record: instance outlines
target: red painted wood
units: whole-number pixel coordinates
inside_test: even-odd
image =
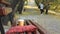
[[[27,34],[32,34],[32,32],[27,32]]]
[[[27,32],[28,34],[32,34],[33,31],[34,33],[35,34],[36,34],[36,30],[37,28],[36,27],[32,25],[27,25],[29,26],[15,26],[10,28],[6,33],[7,34],[11,34],[9,33],[13,34],[14,34],[14,32],[20,32],[20,34],[24,34],[24,32]],[[12,32],[13,32],[13,33],[12,33]]]

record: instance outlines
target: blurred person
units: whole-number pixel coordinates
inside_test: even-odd
[[[44,12],[44,5],[42,1],[40,4],[39,2],[41,14]]]
[[[48,14],[49,7],[50,7],[48,3],[45,8],[46,8],[46,10],[45,14]]]
[[[11,4],[9,3],[4,0],[0,0],[0,8],[1,10],[0,11],[4,10],[2,8],[2,7],[9,6]],[[4,17],[4,15],[0,15],[0,26],[1,34],[5,34],[4,29],[2,23],[2,17]]]
[[[13,25],[14,17],[14,13],[15,15],[16,11],[14,11],[17,3],[20,1],[18,0],[10,0],[12,11],[8,16],[9,20],[11,23],[11,25]]]

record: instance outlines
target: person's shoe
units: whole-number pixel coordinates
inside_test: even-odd
[[[49,13],[44,13],[47,15]]]
[[[43,15],[42,13],[41,16]]]

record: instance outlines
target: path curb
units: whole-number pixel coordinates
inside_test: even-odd
[[[49,10],[49,13],[55,15],[60,16],[60,13],[57,13],[51,10]]]

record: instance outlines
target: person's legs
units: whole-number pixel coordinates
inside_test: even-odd
[[[4,16],[2,18],[2,24],[7,26],[8,25],[9,17],[8,15]]]
[[[9,19],[11,23],[11,26],[13,24],[14,16],[15,15],[9,14]]]
[[[48,14],[48,9],[46,9],[46,14]]]
[[[44,11],[44,9],[42,9],[42,14]]]
[[[41,14],[45,11],[43,9],[40,9],[41,13]]]
[[[0,28],[1,34],[5,34],[4,30],[1,19],[2,17],[0,15]]]
[[[40,8],[40,12],[42,15],[42,10]]]

